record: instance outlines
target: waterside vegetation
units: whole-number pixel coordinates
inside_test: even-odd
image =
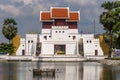
[[[101,5],[101,6],[104,10],[102,14],[100,16],[100,23],[103,25],[105,32],[103,35],[104,35],[104,39],[106,43],[107,43],[109,47],[108,58],[111,58],[112,50],[112,48],[120,48],[120,43],[119,45],[120,39],[120,14],[119,16],[120,10],[120,1],[113,1],[109,2],[111,1],[107,1],[102,4]]]
[[[0,52],[5,53],[3,54],[8,54],[8,52],[11,56],[14,51],[14,47],[15,48],[12,42],[12,39],[16,36],[18,31],[16,26],[17,24],[17,22],[12,18],[6,18],[8,19],[4,19],[3,25],[2,32],[5,38],[9,40],[9,43],[1,43],[0,46]]]

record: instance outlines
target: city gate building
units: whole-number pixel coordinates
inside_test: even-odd
[[[78,27],[79,27],[78,23],[80,20],[80,11],[73,11],[69,10],[69,7],[52,7],[51,6],[50,11],[40,11],[40,22],[42,23],[41,27],[42,25],[41,33],[39,34],[26,34],[26,36],[25,38],[21,38],[20,45],[16,53],[16,55],[22,55],[39,56],[37,57],[44,56],[54,56],[52,57],[59,56],[67,57],[69,56],[73,57],[75,56],[79,58],[83,57],[92,56],[97,56],[95,57],[103,56],[103,52],[100,46],[100,44],[99,39],[94,38],[94,34],[79,34],[78,31]]]

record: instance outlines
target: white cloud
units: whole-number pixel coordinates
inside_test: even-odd
[[[38,5],[32,8],[34,9],[33,14],[34,14],[38,13],[43,10],[47,10],[47,8],[43,5]]]
[[[1,3],[0,8],[0,9],[12,14],[18,16],[20,14],[20,10],[14,6],[12,5],[2,5]]]
[[[19,7],[19,9],[20,9],[22,14],[26,14],[27,13],[21,11],[24,10],[24,7],[31,7],[33,10],[34,11],[29,14],[33,13],[31,14],[35,15],[39,13],[39,12],[45,10],[43,11],[47,10],[51,9],[49,8],[53,6],[57,6],[60,4],[56,2],[52,3],[50,2],[53,2],[48,0],[48,2],[43,0],[12,0],[10,1],[14,4],[15,2],[19,2],[17,3],[21,2],[25,4],[24,5]],[[47,3],[46,4],[46,2],[47,2]]]
[[[52,4],[51,3],[47,3],[47,6],[46,3],[42,3],[42,4],[39,5],[39,4],[33,7],[33,11],[34,9],[33,14],[37,14],[41,11],[50,11],[50,7],[54,7],[60,4],[56,3]]]
[[[12,0],[10,1],[14,3],[15,2],[23,2],[25,6],[26,5],[32,4],[33,0]]]
[[[27,5],[32,4],[33,1],[31,0],[23,0],[24,4]]]
[[[81,6],[85,6],[89,4],[94,5],[98,4],[97,3],[97,0],[66,0],[67,2],[79,4]]]
[[[23,6],[19,7],[21,11],[21,13],[24,15],[27,13],[22,11],[22,10],[24,10],[24,7],[31,7],[33,9],[33,12],[30,13],[30,14],[32,13],[33,14],[35,15],[38,14],[40,12],[40,10],[47,10],[47,7],[49,3],[47,3],[47,6],[46,3],[44,1],[41,1],[41,4],[39,2],[40,2],[40,0],[11,0],[14,5],[15,2],[18,2],[19,3],[20,2],[24,3],[24,5]],[[28,13],[27,14],[28,14]]]

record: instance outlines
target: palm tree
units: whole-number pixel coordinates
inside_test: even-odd
[[[15,20],[11,18],[8,18],[4,20],[2,31],[3,35],[9,40],[9,44],[10,43],[12,39],[16,36],[17,32],[17,27],[14,26],[17,25],[16,21]]]
[[[109,39],[108,43],[109,41],[109,49],[108,58],[112,57],[111,56],[112,50],[112,45],[113,31],[113,27],[117,22],[119,19],[118,15],[119,16],[118,12],[117,14],[115,10],[118,6],[117,3],[118,2],[109,2],[109,1],[104,3],[100,6],[103,7],[105,11],[100,15],[100,24],[101,22],[103,26],[106,31],[108,31]]]

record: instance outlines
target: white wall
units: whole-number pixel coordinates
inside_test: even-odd
[[[54,54],[54,45],[66,45],[66,54],[77,54],[77,47],[76,43],[78,39],[78,30],[76,29],[68,29],[68,26],[52,26],[52,27],[51,31],[50,29],[45,29],[41,30],[43,31],[40,37],[41,37],[40,41],[42,44],[42,49],[41,54]],[[75,36],[75,38],[73,41],[73,36]],[[44,38],[46,35],[47,38],[46,39]]]
[[[59,41],[68,39],[68,30],[52,30],[52,39],[55,40]]]
[[[22,50],[25,50],[25,40],[26,39],[22,38],[20,40],[20,45],[16,53],[16,55],[22,55]]]
[[[26,55],[35,55],[36,49],[37,38],[37,34],[26,34],[26,42],[25,40],[26,46],[25,48],[26,52],[25,51]],[[30,41],[30,43],[27,42]]]
[[[49,33],[50,35],[51,31],[50,29],[42,29],[41,34],[48,34]]]
[[[86,38],[93,39],[94,38],[94,34],[82,34],[82,38]]]
[[[88,35],[84,35],[82,36],[83,38],[83,44],[84,52],[84,56],[86,56],[90,55],[95,56],[95,50],[99,51],[98,52],[98,56],[103,55],[103,52],[100,46],[100,44],[99,39],[95,39],[93,35],[92,34],[90,35],[86,34]]]
[[[69,29],[69,34],[78,34],[78,29]]]
[[[95,50],[98,50],[98,55],[103,55],[103,54],[102,50],[100,46],[99,39],[94,39],[94,35],[92,34],[76,35],[78,34],[71,34],[71,37],[67,37],[70,35],[68,31],[68,29],[64,30],[61,30],[65,32],[64,33],[55,33],[56,30],[55,29],[51,31],[53,32],[51,33],[54,34],[50,37],[49,37],[51,34],[45,34],[47,33],[39,35],[40,42],[42,43],[41,52],[41,54],[52,54],[53,56],[54,52],[54,45],[66,45],[66,55],[68,54],[73,55],[78,53],[78,45],[77,41],[81,38],[83,38],[83,44],[84,54],[85,56],[89,55],[93,55],[94,57],[95,53]],[[17,55],[22,55],[22,49],[25,49],[25,55],[35,55],[36,51],[37,35],[38,34],[26,34],[26,39],[20,39],[22,40],[20,46],[17,51]],[[44,39],[44,36],[47,36],[47,40]],[[77,36],[76,37],[73,41],[73,36]],[[30,43],[27,42],[30,41]],[[59,30],[57,31],[59,32]]]
[[[76,42],[68,42],[70,41],[66,42],[51,42],[47,41],[49,42],[43,42],[42,45],[42,49],[41,54],[54,54],[54,45],[65,45],[66,49],[65,48],[66,52],[66,55],[72,55],[77,54],[77,46]]]
[[[42,49],[41,54],[51,54],[49,55],[54,54],[54,44],[46,43],[42,43],[42,47],[41,51]]]
[[[98,50],[98,55],[103,55],[103,53],[102,48],[101,48],[99,39],[94,39],[95,50]]]
[[[66,54],[71,54],[72,55],[77,54],[77,47],[76,43],[70,43],[68,44],[67,42],[66,47]]]

